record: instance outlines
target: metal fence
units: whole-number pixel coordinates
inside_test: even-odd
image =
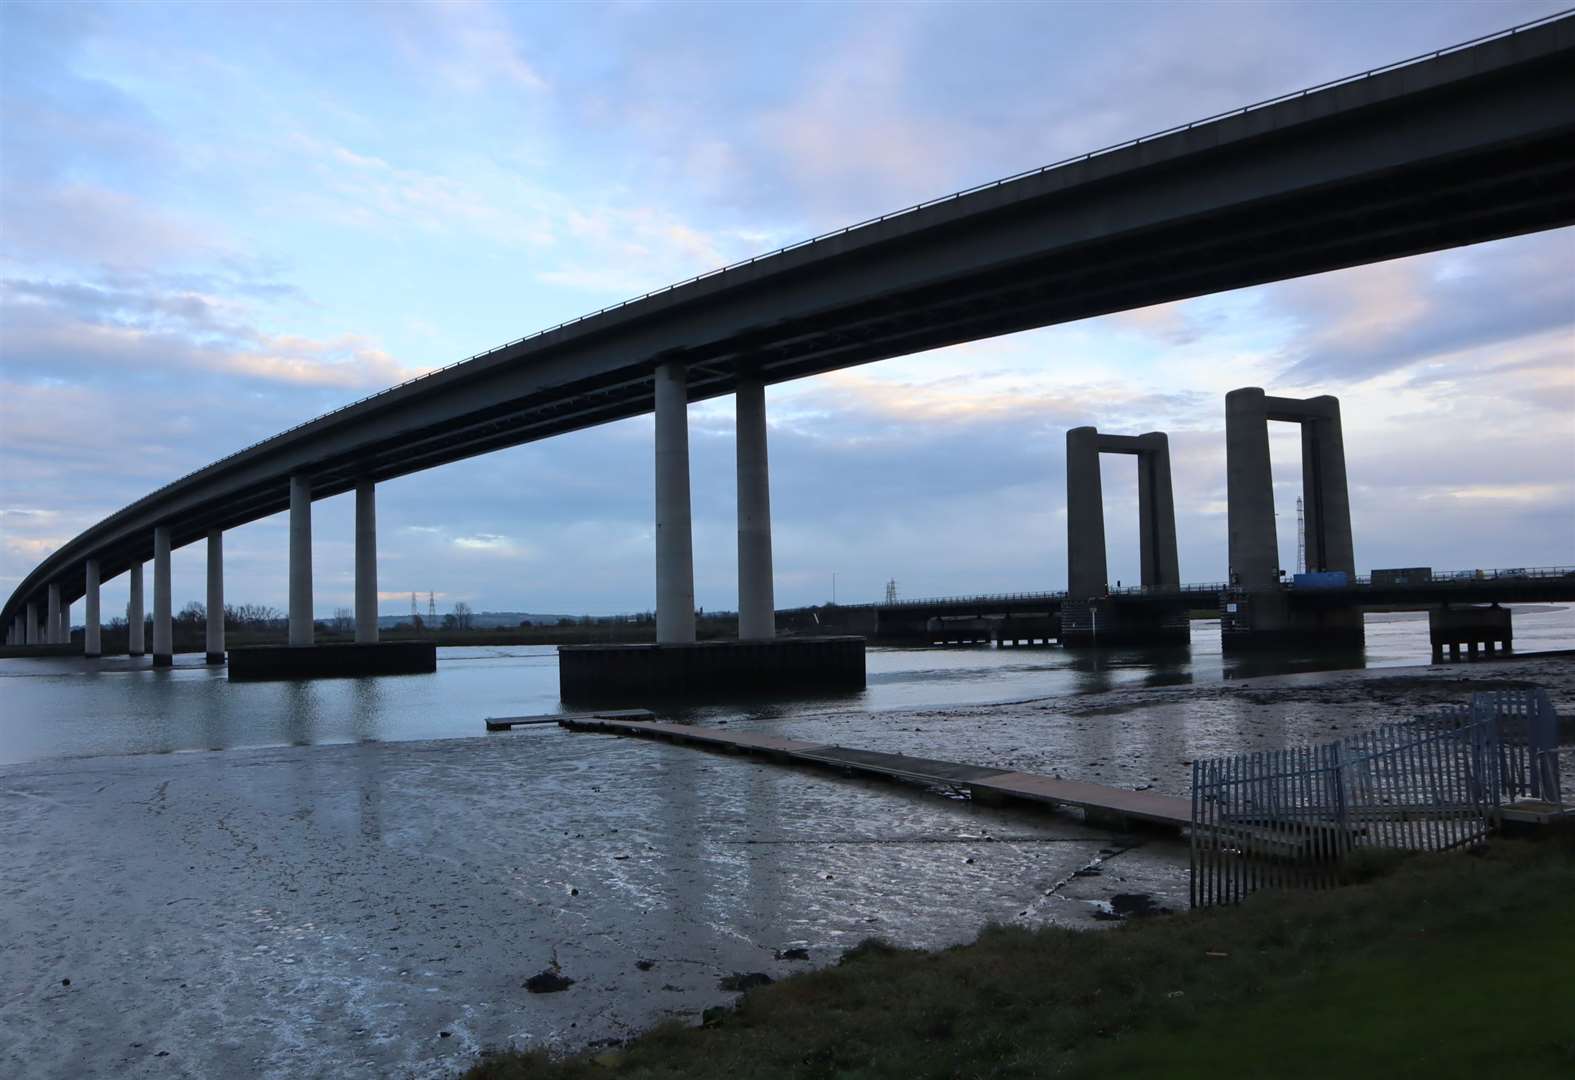
[[[1191,829],[1191,901],[1194,908],[1233,903],[1264,887],[1327,887],[1338,882],[1344,861],[1356,847],[1441,851],[1477,842],[1493,828],[1498,808],[1524,798],[1563,805],[1557,763],[1557,717],[1546,691],[1533,688],[1475,694],[1471,703],[1321,745],[1198,761],[1193,766]]]

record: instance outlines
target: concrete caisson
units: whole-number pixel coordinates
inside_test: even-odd
[[[231,681],[252,681],[371,676],[430,673],[436,671],[436,644],[431,642],[380,642],[371,644],[343,643],[302,646],[291,645],[242,647],[230,650],[228,658],[228,676]]]
[[[702,700],[743,695],[789,695],[833,691],[858,691],[865,687],[865,638],[851,636],[780,638],[767,641],[710,641],[679,645],[653,644],[559,646],[560,697],[566,702],[598,704],[637,704],[660,699]]]

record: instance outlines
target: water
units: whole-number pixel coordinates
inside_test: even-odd
[[[558,710],[552,649],[444,649],[435,675],[237,685],[190,660],[162,672],[126,661],[0,660],[0,972],[0,1077],[106,1075],[452,1077],[485,1046],[580,1047],[735,1001],[721,981],[739,971],[785,975],[827,963],[869,934],[926,948],[969,940],[986,921],[1104,927],[1119,898],[1141,895],[1168,909],[1186,906],[1187,847],[1171,838],[1112,834],[1071,815],[992,808],[935,792],[649,741],[568,732],[552,725],[486,735],[481,718]],[[1400,709],[1460,698],[1458,681],[1322,675],[1330,660],[1290,656],[1226,662],[1214,623],[1201,623],[1190,651],[1070,653],[1056,649],[875,649],[868,654],[869,687],[859,695],[688,710],[695,720],[753,726],[797,737],[1076,777],[1110,785],[1184,794],[1193,757],[1333,738]],[[1393,668],[1427,659],[1425,616],[1371,617],[1363,664]],[[1517,643],[1524,652],[1575,646],[1575,610],[1518,612]],[[576,982],[563,994],[531,994],[522,984],[552,964]],[[1229,680],[1264,670],[1299,671],[1288,690]]]
[[[69,757],[479,736],[484,717],[558,712],[556,655],[552,647],[441,648],[437,673],[428,676],[229,684],[221,668],[203,667],[195,656],[178,656],[175,668],[153,671],[146,660],[0,660],[0,764]],[[689,710],[697,720],[779,720],[825,712],[977,704],[1091,693],[1120,688],[1214,682],[1251,675],[1351,667],[1388,667],[1427,663],[1429,656],[1426,613],[1368,615],[1365,653],[1355,658],[1282,655],[1223,658],[1217,621],[1195,622],[1191,649],[1070,652],[1056,648],[872,648],[867,655],[868,687],[861,693],[755,706]],[[1519,652],[1575,648],[1575,608],[1536,607],[1516,611],[1515,642]]]

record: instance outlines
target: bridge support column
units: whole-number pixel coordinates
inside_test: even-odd
[[[1279,586],[1277,540],[1267,422],[1266,396],[1261,387],[1236,389],[1226,395],[1226,427],[1229,585],[1247,589]]]
[[[1303,478],[1307,570],[1312,571],[1343,571],[1355,575],[1354,552],[1340,410],[1337,398],[1325,394],[1302,403],[1306,410],[1301,421]]]
[[[152,645],[153,661],[154,668],[172,666],[173,650],[170,553],[171,541],[169,525],[158,525],[154,531],[153,637]]]
[[[26,637],[24,619],[24,615],[18,615],[13,618],[12,626],[9,631],[8,641],[9,645],[17,646],[26,644]]]
[[[128,569],[129,595],[127,612],[128,630],[128,656],[139,657],[145,654],[145,623],[143,562],[137,561],[130,564]]]
[[[682,644],[695,642],[691,506],[687,428],[687,384],[685,367],[677,362],[659,365],[655,372],[655,449],[656,611],[658,644]]]
[[[1097,428],[1087,426],[1068,430],[1066,438],[1066,480],[1068,559],[1068,596],[1077,602],[1108,593],[1108,580]]]
[[[31,645],[42,644],[36,602],[29,601],[26,606],[25,622],[26,630],[26,639],[25,644]]]
[[[357,480],[355,490],[355,639],[358,643],[369,644],[378,642],[377,541],[376,534],[375,484],[372,479],[363,477]]]
[[[46,644],[58,644],[62,641],[60,635],[61,615],[61,601],[60,586],[56,583],[50,583],[47,588]]]
[[[1230,581],[1222,614],[1222,647],[1228,651],[1311,646],[1326,650],[1359,650],[1365,641],[1362,613],[1358,607],[1315,606],[1281,585],[1267,425],[1270,421],[1297,423],[1301,426],[1307,569],[1355,574],[1350,513],[1338,399],[1326,395],[1303,400],[1269,396],[1259,387],[1232,390],[1226,397],[1227,478]]]
[[[311,493],[309,480],[303,475],[293,475],[290,479],[289,520],[288,643],[293,646],[308,646],[314,643],[314,625],[312,609]]]
[[[1140,545],[1140,583],[1146,588],[1175,588],[1180,586],[1179,564],[1168,437],[1159,431],[1137,437],[1145,446],[1138,454],[1138,486]]]
[[[225,663],[226,644],[225,637],[223,546],[223,534],[221,529],[210,529],[207,535],[205,659],[208,665]]]
[[[88,559],[85,565],[84,632],[84,656],[94,658],[101,656],[100,563],[98,559]]]
[[[739,610],[738,636],[742,640],[769,639],[775,637],[774,587],[770,511],[768,448],[764,382],[757,376],[740,378],[736,391],[736,419]]]
[[[1136,436],[1102,434],[1092,426],[1067,431],[1068,598],[1060,608],[1061,643],[1071,647],[1102,645],[1184,645],[1190,641],[1190,623],[1179,593],[1180,582],[1168,441],[1164,433],[1152,432]],[[1138,477],[1140,575],[1144,594],[1110,599],[1100,469],[1100,453],[1126,454],[1137,457]]]

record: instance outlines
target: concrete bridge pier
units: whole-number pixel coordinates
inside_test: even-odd
[[[374,480],[362,476],[355,481],[355,603],[356,633],[354,643],[316,643],[313,612],[312,541],[312,495],[309,477],[298,473],[289,478],[289,581],[288,644],[281,646],[245,646],[228,652],[228,678],[233,681],[247,681],[422,674],[436,671],[436,644],[430,641],[379,642],[377,631],[377,606],[375,490]]]
[[[767,444],[763,381],[748,373],[737,382],[737,460],[739,584],[739,640],[696,642],[687,412],[687,371],[682,363],[670,362],[658,365],[654,373],[655,440],[656,644],[560,646],[559,653],[560,698],[565,701],[589,704],[642,704],[659,699],[701,700],[770,693],[863,689],[865,682],[863,637],[775,637]]]
[[[13,617],[11,626],[8,631],[8,645],[25,645],[25,628],[23,615],[19,614]]]
[[[207,535],[205,664],[213,665],[225,663],[225,622],[224,603],[222,530],[212,528]]]
[[[1348,492],[1338,398],[1327,395],[1306,399],[1274,398],[1255,386],[1231,391],[1226,397],[1226,423],[1229,581],[1222,609],[1222,646],[1227,652],[1312,645],[1324,649],[1361,649],[1365,639],[1360,608],[1301,605],[1282,587],[1267,425],[1271,421],[1298,423],[1301,427],[1307,564],[1310,571],[1342,572],[1354,579],[1355,567]]]
[[[1469,659],[1477,660],[1479,647],[1488,658],[1494,656],[1496,650],[1509,655],[1513,647],[1512,611],[1495,603],[1488,606],[1445,604],[1429,609],[1429,630],[1432,660],[1435,664],[1443,662],[1446,648],[1451,661],[1460,661],[1462,644],[1467,648]]]
[[[171,550],[170,528],[166,525],[158,525],[154,531],[154,566],[153,635],[152,650],[154,667],[167,667],[172,665],[173,649],[170,554]]]
[[[687,644],[696,641],[694,606],[691,505],[687,421],[687,382],[685,366],[671,361],[657,367],[654,376],[655,430],[656,637],[657,644]]]
[[[1099,452],[1099,435],[1095,427],[1086,426],[1068,430],[1066,437],[1066,483],[1068,550],[1068,597],[1080,601],[1108,593],[1108,581]]]
[[[291,475],[289,482],[289,554],[288,577],[288,645],[293,646],[311,646],[314,642],[314,624],[312,607],[311,492],[309,479],[304,474]]]
[[[130,564],[128,571],[129,596],[127,609],[128,631],[128,656],[139,657],[145,654],[145,623],[143,562],[137,561]]]
[[[1137,437],[1139,526],[1140,548],[1140,583],[1146,589],[1177,588],[1181,585],[1168,436],[1161,432],[1152,432]]]
[[[96,658],[101,655],[100,562],[96,559],[87,559],[85,564],[84,629],[84,655],[89,658]]]
[[[26,604],[25,626],[26,630],[26,639],[25,644],[34,645],[42,643],[36,602],[30,601]]]
[[[1179,590],[1180,580],[1168,439],[1161,431],[1132,436],[1104,434],[1092,426],[1070,429],[1067,434],[1068,597],[1061,609],[1060,641],[1069,648],[1103,645],[1181,645],[1190,643],[1190,623],[1178,593],[1174,604],[1154,599],[1153,594]],[[1140,583],[1146,594],[1143,602],[1106,600],[1109,594],[1100,461],[1101,453],[1125,454],[1137,457],[1139,517]]]
[[[355,488],[355,641],[360,644],[376,644],[379,638],[378,618],[377,557],[375,483],[371,478],[362,477],[357,480]]]
[[[59,644],[61,640],[60,635],[61,613],[61,596],[59,583],[51,583],[47,586],[46,644]]]
[[[775,621],[767,434],[764,382],[756,375],[740,379],[736,389],[736,425],[739,609],[738,635],[741,640],[767,640],[775,637]]]

